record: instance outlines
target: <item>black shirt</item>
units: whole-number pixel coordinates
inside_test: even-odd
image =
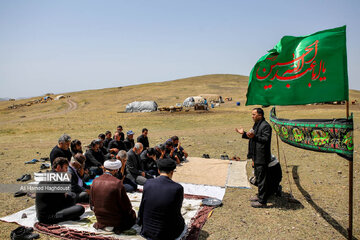
[[[105,140],[103,142],[103,146],[106,148],[108,148],[108,146],[110,142],[112,139],[110,138],[105,138]]]
[[[125,140],[125,136],[123,132],[118,132],[120,136],[120,141],[124,141]],[[114,134],[113,139],[115,139],[115,135]]]
[[[148,150],[144,150],[140,155],[141,163],[142,161],[143,168],[145,171],[154,170],[158,171],[157,170],[157,165],[154,159],[151,158],[147,156]]]
[[[254,137],[250,139],[247,136],[245,131],[242,137],[249,140],[248,153],[247,157],[253,159],[255,165],[266,165],[270,162],[271,158],[271,143],[272,129],[268,122],[264,119],[263,119],[253,125],[254,135]]]
[[[121,150],[125,150],[126,152],[126,147],[123,141],[117,141],[114,139],[109,143],[108,148],[109,153],[110,151],[110,149],[115,148],[119,149],[119,151]]]
[[[55,216],[56,212],[69,207],[75,205],[75,194],[70,192],[65,195],[65,193],[48,192],[37,192],[35,201],[37,218],[38,218],[39,222],[46,223],[51,223],[55,220]],[[40,188],[45,185],[54,184],[70,184],[66,182],[40,182],[38,186]]]
[[[141,135],[137,138],[137,142],[138,142],[142,143],[143,147],[144,150],[148,148],[149,146],[149,141],[147,136]]]
[[[96,152],[91,149],[90,149],[86,151],[85,155],[86,159],[85,164],[85,168],[87,169],[94,166],[97,167],[98,167],[102,166],[105,160],[105,157],[101,151],[100,149],[98,152]]]
[[[56,145],[52,150],[50,153],[50,161],[52,166],[53,161],[58,157],[63,157],[67,158],[69,162],[70,162],[72,155],[71,151],[69,150],[71,149],[65,150],[64,150],[58,147],[58,145]]]
[[[168,149],[168,147],[165,151],[164,159],[165,158],[170,158],[174,160],[175,162],[176,160],[176,158],[175,155],[176,157],[175,150],[171,156],[170,152],[171,154],[171,149]]]
[[[100,151],[104,154],[102,155],[107,155],[109,153],[107,149],[107,147],[106,149],[103,145],[102,147],[99,147]]]
[[[120,141],[124,141],[125,140],[125,136],[123,132],[119,132],[120,137]]]
[[[134,139],[129,139],[128,136],[124,142],[125,146],[126,146],[127,150],[128,151],[133,148],[135,144]]]

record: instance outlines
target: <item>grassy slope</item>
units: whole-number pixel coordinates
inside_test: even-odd
[[[250,111],[252,107],[236,106],[235,101],[246,102],[247,77],[235,75],[208,75],[165,82],[139,85],[120,88],[114,88],[68,93],[78,105],[77,110],[65,113],[67,106],[66,100],[55,101],[14,110],[5,109],[11,102],[0,102],[0,160],[2,167],[0,171],[0,183],[14,183],[16,178],[27,172],[38,171],[39,165],[24,165],[23,162],[36,157],[47,156],[61,134],[65,132],[87,144],[101,132],[108,130],[114,131],[117,125],[122,124],[125,130],[132,129],[138,135],[143,127],[149,128],[150,145],[162,142],[172,135],[179,135],[183,145],[192,156],[200,156],[205,153],[218,157],[225,152],[230,156],[237,155],[245,160],[247,148],[247,142],[239,137],[233,129],[241,125],[248,129],[252,126]],[[256,190],[227,189],[223,207],[216,209],[204,227],[201,238],[216,239],[291,239],[343,239],[341,233],[347,226],[347,183],[348,179],[347,162],[334,154],[324,154],[306,151],[282,144],[279,146],[286,154],[293,194],[300,204],[289,203],[285,200],[274,199],[268,209],[253,209],[249,207],[248,199]],[[233,102],[228,102],[208,112],[188,112],[172,113],[164,112],[122,114],[127,103],[137,100],[155,100],[159,106],[167,106],[182,102],[187,97],[202,93],[214,93],[233,98]],[[284,118],[322,118],[343,117],[345,113],[344,106],[296,106],[296,107],[278,107],[278,115]],[[11,194],[0,194],[1,209],[0,215],[4,216],[34,204],[33,200],[26,198],[13,198]],[[355,170],[354,233],[360,239],[359,216],[359,164],[356,152]],[[2,227],[0,231],[0,238],[4,239],[16,225],[1,223]],[[355,114],[356,140],[359,134],[358,125],[359,105],[353,105],[350,110]],[[284,178],[282,183],[285,193],[290,192],[284,161],[282,156]],[[351,91],[350,95],[352,99],[360,99],[359,91]],[[273,152],[276,153],[276,139],[273,137]],[[302,189],[306,197],[300,192],[295,180]],[[15,102],[26,102],[26,99]],[[270,109],[266,109],[267,117]]]

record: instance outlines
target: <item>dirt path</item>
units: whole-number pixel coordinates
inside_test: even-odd
[[[69,106],[68,107],[68,108],[63,111],[55,112],[56,113],[43,114],[38,116],[28,117],[17,119],[12,120],[10,121],[6,121],[0,122],[0,125],[10,123],[18,122],[22,122],[36,119],[52,117],[55,116],[68,113],[74,111],[78,108],[78,104],[74,101],[72,99],[68,98],[66,101]]]
[[[77,103],[69,98],[68,97],[67,102],[69,105],[68,109],[65,110],[66,113],[76,110],[78,106]]]

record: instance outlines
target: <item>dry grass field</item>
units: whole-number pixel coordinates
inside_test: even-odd
[[[11,110],[7,109],[13,102],[0,102],[0,184],[16,183],[16,179],[23,174],[39,171],[39,164],[25,165],[24,162],[35,158],[46,157],[57,143],[58,137],[64,133],[81,140],[84,146],[107,130],[114,132],[117,125],[122,125],[125,131],[132,129],[137,137],[140,133],[143,126],[149,129],[150,145],[159,144],[175,134],[180,137],[183,146],[191,156],[201,156],[206,153],[215,158],[225,153],[231,156],[237,155],[242,159],[246,158],[247,144],[233,128],[241,126],[248,130],[252,125],[251,110],[254,106],[244,107],[248,77],[236,75],[208,75],[165,82],[68,93],[69,98]],[[222,207],[216,209],[203,228],[199,239],[345,239],[348,222],[348,162],[335,154],[318,153],[295,148],[281,142],[280,147],[283,176],[282,182],[284,197],[271,199],[267,209],[251,209],[248,198],[256,193],[256,189],[227,189]],[[186,97],[203,93],[214,93],[233,98],[232,102],[227,102],[207,112],[201,111],[178,112],[124,113],[127,103],[137,100],[155,100],[159,106],[168,106],[183,102]],[[317,105],[315,106],[290,106],[277,108],[277,116],[284,118],[339,118],[345,116],[345,105]],[[360,105],[350,105],[350,111],[354,113],[355,135],[354,190],[354,239],[360,239],[360,211],[359,207],[360,193],[359,141]],[[27,197],[15,198],[9,193],[0,193],[0,216],[4,216],[33,205],[35,200]],[[0,222],[0,239],[8,239],[10,233],[17,225]],[[350,99],[360,99],[360,91],[350,91]],[[275,134],[273,135],[272,151],[277,155]],[[290,190],[298,203],[288,202]],[[252,168],[248,165],[248,175],[252,175]],[[270,108],[266,108],[265,113],[268,119]],[[41,239],[54,239],[42,234]],[[284,152],[289,167],[285,167]],[[23,103],[29,100],[19,100],[14,103]],[[241,106],[236,106],[237,101],[241,101]]]

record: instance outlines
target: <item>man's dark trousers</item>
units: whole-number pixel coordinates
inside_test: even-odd
[[[267,178],[268,176],[268,169],[267,165],[259,165],[255,164],[254,168],[256,180],[258,188],[258,202],[263,203],[261,204],[266,204],[268,196],[268,191],[269,193],[268,186],[268,182],[269,182]]]

